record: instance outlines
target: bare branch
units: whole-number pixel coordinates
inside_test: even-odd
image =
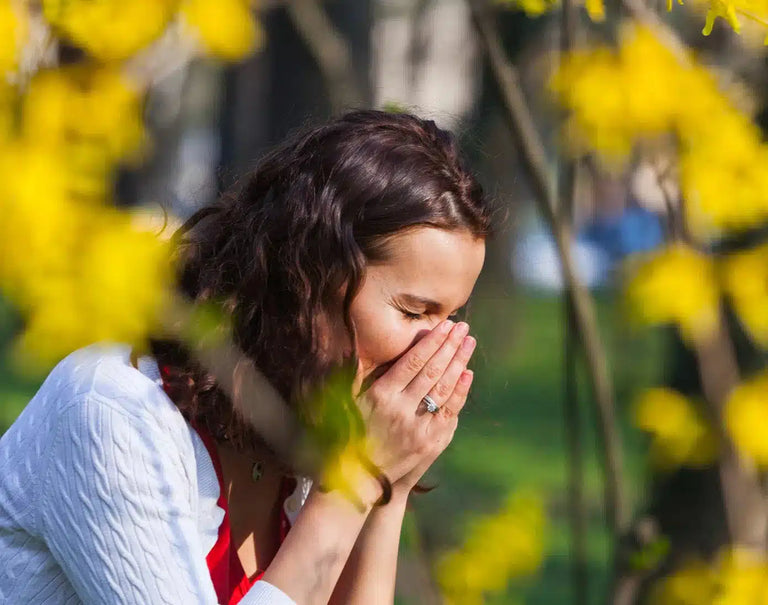
[[[364,104],[364,95],[356,81],[349,46],[331,21],[318,0],[286,0],[286,6],[292,20],[316,61],[323,77],[334,114],[346,108],[358,107]]]
[[[598,424],[605,483],[605,505],[610,529],[616,537],[622,534],[627,517],[622,485],[622,455],[614,414],[613,394],[608,372],[607,358],[598,333],[594,305],[589,293],[577,278],[572,248],[573,237],[570,226],[558,217],[556,193],[549,172],[545,151],[520,86],[517,70],[507,59],[492,17],[484,0],[468,0],[480,41],[503,99],[507,120],[519,149],[523,165],[527,172],[541,212],[552,231],[561,261],[565,284],[572,299],[574,316],[585,355],[599,420]]]

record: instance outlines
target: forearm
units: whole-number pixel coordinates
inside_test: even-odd
[[[331,601],[332,605],[391,605],[394,600],[394,594],[399,542],[407,501],[407,494],[394,494],[391,502],[384,506],[375,508],[368,517],[338,582]]]
[[[378,485],[366,489],[363,501],[367,503],[363,511],[338,492],[323,493],[316,490],[311,494],[292,528],[266,572],[263,579],[284,591],[299,605],[326,604],[329,600],[334,588],[370,512],[372,504],[379,496]]]

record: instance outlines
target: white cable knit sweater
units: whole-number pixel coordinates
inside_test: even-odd
[[[0,603],[13,605],[89,603],[102,604],[213,604],[217,601],[205,557],[216,541],[223,512],[217,505],[219,487],[213,464],[202,441],[161,389],[156,365],[150,358],[141,358],[138,372],[130,363],[130,348],[92,346],[71,354],[56,367],[10,429],[0,438]],[[294,605],[288,595],[266,582],[258,581],[241,601],[242,605]],[[309,491],[310,482],[303,480],[285,505],[292,522]]]

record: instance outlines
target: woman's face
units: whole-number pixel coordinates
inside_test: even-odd
[[[381,375],[407,350],[441,321],[451,316],[466,303],[482,268],[485,255],[485,241],[466,231],[447,231],[423,226],[393,236],[388,243],[389,257],[387,261],[371,264],[367,267],[364,281],[350,308],[350,314],[357,333],[357,352],[360,362],[361,378],[367,382]],[[346,358],[352,355],[352,344],[342,324],[334,327],[334,349]]]

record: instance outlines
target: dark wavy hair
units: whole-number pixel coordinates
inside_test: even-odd
[[[191,217],[176,235],[178,258],[178,290],[194,303],[211,302],[221,305],[231,318],[234,341],[301,416],[303,402],[328,372],[320,350],[320,318],[324,312],[341,313],[354,343],[354,330],[349,317],[350,305],[361,285],[367,264],[387,260],[389,238],[408,229],[425,226],[449,230],[467,230],[480,239],[488,235],[492,213],[479,184],[461,158],[454,137],[431,122],[411,115],[371,111],[354,111],[324,124],[295,134],[261,160],[237,187]],[[153,339],[150,346],[163,371],[166,391],[187,419],[206,428],[218,441],[229,440],[236,448],[262,442],[255,430],[240,419],[228,398],[180,342]],[[340,310],[338,292],[347,285]]]

